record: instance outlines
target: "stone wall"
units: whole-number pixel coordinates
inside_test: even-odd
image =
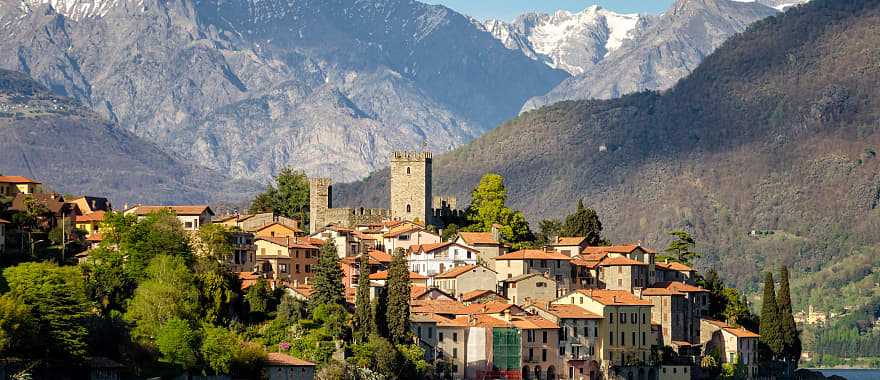
[[[310,189],[309,193],[310,203],[310,218],[309,229],[310,233],[315,233],[321,228],[329,224],[328,219],[328,212],[332,207],[332,180],[329,178],[310,178],[309,183]]]
[[[432,203],[432,155],[428,152],[396,152],[392,154],[390,169],[390,205],[392,217],[401,220],[419,221],[429,223],[433,212],[430,208]]]

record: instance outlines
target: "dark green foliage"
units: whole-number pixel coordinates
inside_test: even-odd
[[[152,259],[160,255],[168,255],[182,258],[184,264],[188,266],[192,264],[194,257],[189,242],[189,238],[182,225],[173,212],[166,210],[162,210],[148,215],[139,221],[129,216],[125,216],[120,213],[112,213],[105,216],[105,223],[108,228],[109,239],[104,246],[109,246],[118,240],[118,249],[127,256],[125,270],[128,276],[137,281],[144,280],[147,266]]]
[[[780,322],[780,332],[783,344],[782,352],[782,356],[786,363],[792,364],[794,368],[789,368],[789,372],[797,368],[797,363],[800,359],[802,350],[800,336],[793,316],[792,303],[789,285],[789,272],[786,266],[780,267],[780,281],[777,305],[778,303]]]
[[[0,296],[0,357],[9,357],[29,350],[29,345],[36,341],[36,329],[34,317],[31,314],[31,308],[22,302],[8,295]]]
[[[391,342],[397,344],[409,343],[411,335],[409,323],[409,317],[411,289],[408,266],[403,248],[398,248],[389,267],[387,284],[386,285],[388,294],[387,303],[387,315],[386,320],[388,327],[388,337]]]
[[[778,307],[774,283],[772,273],[768,272],[765,279],[763,292],[759,331],[760,337],[760,341],[764,349],[763,358],[766,361],[772,361],[779,357],[782,352],[784,342],[781,331],[781,320]]]
[[[880,318],[880,298],[875,297],[867,304],[850,313],[830,322],[828,327],[818,329],[815,334],[815,342],[811,345],[819,365],[834,365],[830,358],[845,358],[876,357],[880,356],[880,332],[873,328],[874,321]]]
[[[561,235],[571,237],[585,237],[588,245],[593,246],[608,245],[602,235],[602,224],[595,210],[589,208],[585,208],[582,200],[578,200],[577,206],[575,212],[566,217],[565,221],[560,230]]]
[[[388,337],[389,335],[387,320],[387,294],[381,293],[376,297],[374,298],[371,304],[371,309],[373,317],[372,321],[371,330],[375,332],[378,335],[384,337]]]
[[[271,292],[267,283],[264,279],[261,278],[253,285],[249,287],[245,296],[250,312],[254,318],[260,318],[268,313],[272,297]]]
[[[86,297],[84,288],[78,269],[70,267],[58,267],[53,264],[43,263],[24,263],[4,270],[3,274],[11,291],[5,295],[11,303],[6,305],[14,310],[26,307],[33,320],[25,322],[34,329],[26,334],[32,338],[27,342],[21,342],[22,350],[16,352],[16,356],[38,359],[51,363],[59,363],[66,365],[81,363],[88,355],[87,338],[89,333],[85,326],[94,306]]]
[[[257,195],[252,202],[249,211],[253,213],[272,212],[278,215],[300,220],[304,227],[308,225],[309,209],[309,183],[305,172],[291,168],[284,168],[275,178],[275,184],[270,184],[265,192]]]
[[[305,302],[288,295],[283,295],[277,309],[276,319],[281,321],[285,324],[294,323],[299,321],[307,317],[308,313]]]
[[[458,224],[452,223],[447,225],[443,230],[442,228],[442,233],[441,237],[443,241],[450,241],[455,238],[456,238],[460,230]]]
[[[692,236],[686,231],[678,230],[680,231],[673,231],[669,233],[673,238],[664,252],[671,255],[673,259],[685,264],[690,263],[691,259],[698,258],[702,255],[701,254],[693,251],[696,244]]]
[[[372,330],[373,324],[373,318],[369,293],[370,289],[369,280],[369,254],[362,254],[358,266],[359,273],[358,282],[358,287],[356,292],[355,307],[355,312],[352,329],[353,329],[353,339],[355,343],[364,343],[370,335],[375,332]]]
[[[203,316],[202,320],[208,323],[216,324],[233,319],[233,307],[238,298],[239,281],[235,275],[229,271],[226,265],[210,257],[199,257],[197,261],[195,281],[199,290]]]
[[[192,322],[196,320],[199,314],[199,292],[196,287],[193,275],[190,268],[186,266],[182,257],[160,255],[151,261],[145,272],[146,279],[138,286],[125,314],[126,320],[135,324],[132,334],[136,339],[146,343],[152,343],[161,327],[168,321],[176,318]]]
[[[758,317],[753,314],[750,309],[746,299],[737,289],[726,287],[724,283],[720,278],[715,270],[711,268],[704,277],[698,278],[697,283],[701,286],[709,291],[709,309],[707,315],[710,318],[723,321],[735,326],[740,326],[750,331],[758,331],[759,327]]]
[[[104,316],[108,316],[111,312],[122,313],[124,304],[132,295],[136,285],[135,281],[125,270],[125,256],[122,252],[108,248],[102,245],[90,252],[87,263],[81,266],[85,280],[85,286],[89,298],[97,302]]]
[[[345,305],[344,292],[344,286],[342,283],[343,272],[339,264],[339,260],[336,247],[332,240],[328,239],[322,246],[319,255],[319,262],[314,268],[314,280],[313,284],[315,291],[310,300],[314,308],[321,305]]]
[[[539,231],[536,237],[538,244],[542,245],[552,243],[552,240],[556,237],[562,236],[562,224],[559,220],[551,219],[553,220],[546,219],[539,222]]]

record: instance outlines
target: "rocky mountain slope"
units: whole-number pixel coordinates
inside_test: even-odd
[[[0,51],[0,67],[25,72],[59,94],[71,96],[122,127],[191,162],[242,178],[264,181],[288,164],[340,180],[357,179],[381,165],[392,150],[427,146],[437,152],[454,148],[515,115],[525,100],[548,91],[569,75],[508,49],[465,17],[448,9],[407,0],[309,0],[290,2],[279,0],[249,0],[232,2],[213,0],[0,0]]]
[[[586,99],[608,99],[643,90],[666,90],[692,71],[704,58],[731,36],[744,30],[754,22],[778,13],[776,9],[758,2],[743,2],[728,0],[678,0],[663,15],[642,17],[633,29],[629,30],[616,49],[605,50],[607,55],[587,60],[583,71],[566,80],[547,94],[529,100],[522,110],[529,110],[563,100]]]
[[[0,69],[0,173],[11,175],[22,175],[37,179],[53,190],[63,193],[84,194],[109,197],[120,207],[126,203],[147,202],[208,202],[216,199],[242,200],[257,184],[234,181],[224,175],[197,166],[184,163],[164,152],[156,146],[110,123],[74,100],[56,95],[24,74]]]
[[[747,290],[759,282],[763,271],[782,262],[793,267],[798,303],[843,304],[877,291],[875,270],[880,264],[880,96],[880,2],[863,0],[817,0],[761,22],[728,41],[667,93],[638,93],[617,99],[563,102],[521,115],[468,145],[434,159],[434,192],[457,195],[461,205],[484,172],[498,172],[505,177],[512,205],[524,211],[533,224],[543,218],[565,216],[580,198],[597,210],[613,242],[641,241],[652,247],[666,247],[668,230],[683,228],[692,231],[704,255],[697,266],[718,268],[728,280]],[[361,183],[336,187],[337,204],[379,206],[387,202],[386,172],[377,172]]]

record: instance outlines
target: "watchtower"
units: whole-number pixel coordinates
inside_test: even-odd
[[[430,218],[432,202],[432,154],[428,152],[394,152],[391,159],[390,170],[390,202],[391,216],[396,219],[401,220],[419,221],[426,224],[431,222]]]
[[[329,211],[332,207],[332,180],[329,178],[309,178],[309,203],[310,207],[309,216],[309,229],[310,233],[314,233],[328,224],[327,216]]]

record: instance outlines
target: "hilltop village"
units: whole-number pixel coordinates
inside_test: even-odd
[[[355,310],[359,285],[368,284],[370,299],[381,299],[387,292],[389,270],[395,255],[404,254],[408,266],[410,285],[409,321],[413,342],[422,348],[425,361],[449,363],[448,379],[685,379],[705,377],[699,370],[706,356],[741,367],[745,378],[756,377],[759,334],[708,318],[709,291],[697,285],[697,272],[687,264],[658,258],[658,251],[635,243],[592,247],[583,236],[555,236],[541,248],[515,249],[502,238],[498,225],[486,231],[457,233],[444,240],[434,226],[444,218],[462,216],[454,198],[434,196],[432,192],[432,158],[429,152],[398,152],[391,157],[389,209],[333,208],[331,180],[323,178],[309,178],[309,231],[298,220],[269,213],[218,215],[208,205],[136,205],[122,210],[122,214],[142,220],[157,212],[173,212],[183,229],[195,235],[210,224],[226,226],[232,250],[225,265],[236,273],[243,291],[259,284],[306,302],[318,291],[314,283],[322,245],[333,241],[349,310]],[[72,257],[81,264],[89,263],[91,251],[102,243],[105,217],[113,211],[108,199],[86,196],[67,199],[60,195],[42,192],[40,182],[24,177],[1,176],[0,194],[13,199],[7,213],[25,213],[37,203],[46,207],[39,222],[53,227],[71,219],[76,230],[84,232],[85,247]],[[280,368],[295,368],[300,378],[312,378],[314,363],[273,352],[267,362]],[[4,251],[3,236],[15,234],[2,228],[12,222],[0,219],[0,252]],[[673,352],[671,360],[656,357],[663,347]]]

